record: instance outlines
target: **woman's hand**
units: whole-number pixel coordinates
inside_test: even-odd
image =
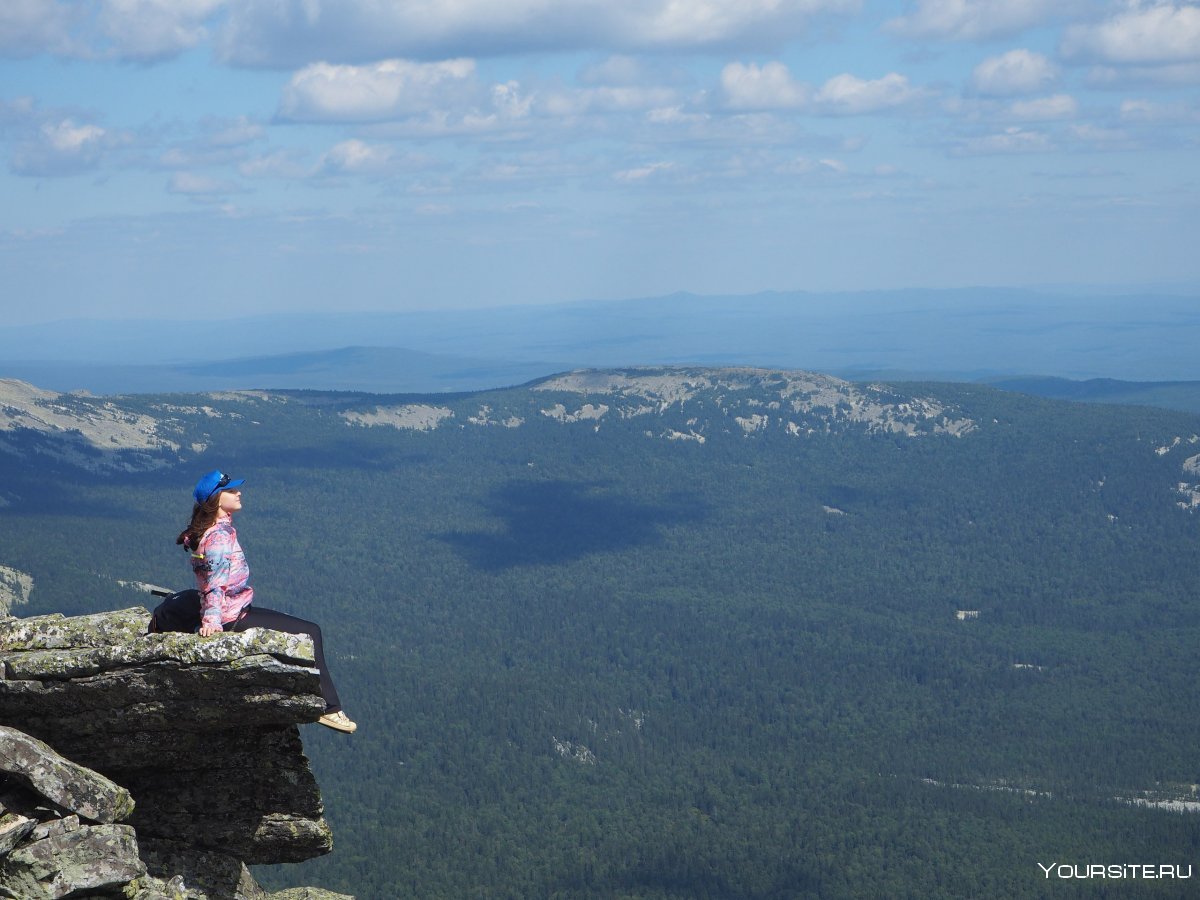
[[[199,631],[200,636],[206,637],[223,632],[223,629],[220,624],[213,625],[206,622],[201,624]]]

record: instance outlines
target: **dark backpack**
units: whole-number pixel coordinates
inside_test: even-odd
[[[153,611],[146,634],[170,632],[195,632],[201,624],[201,595],[195,588],[172,593],[156,590],[151,593],[165,598]]]

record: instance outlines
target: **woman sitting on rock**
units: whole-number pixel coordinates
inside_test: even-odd
[[[344,713],[324,657],[321,630],[317,624],[269,609],[252,606],[254,592],[249,582],[249,570],[232,521],[232,514],[242,509],[241,486],[245,480],[233,480],[221,471],[212,471],[199,478],[193,493],[195,503],[189,525],[175,541],[188,550],[201,599],[201,623],[198,634],[205,637],[225,631],[239,632],[252,627],[260,627],[292,634],[305,634],[311,637],[326,710],[319,720],[320,724],[347,733],[355,731],[357,726]]]

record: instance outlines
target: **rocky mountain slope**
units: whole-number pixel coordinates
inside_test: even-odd
[[[0,617],[7,615],[13,606],[26,602],[33,588],[33,581],[32,577],[11,567],[0,565]]]
[[[779,431],[798,437],[847,429],[914,436],[933,434],[965,435],[979,426],[967,416],[930,396],[911,396],[882,385],[860,385],[820,374],[741,368],[676,368],[582,370],[544,379],[516,389],[410,400],[376,395],[349,395],[332,410],[348,425],[426,431],[441,427],[522,427],[535,420],[571,425],[587,421],[596,431],[610,421],[637,420],[651,437],[704,442],[717,432],[749,435]],[[259,409],[289,402],[294,415],[303,415],[313,398],[286,392],[245,391],[186,396],[184,403],[141,397],[106,399],[45,391],[16,380],[0,380],[0,451],[18,455],[31,449],[74,466],[100,471],[146,471],[203,453],[217,424],[255,425]]]
[[[135,608],[72,618],[59,615],[0,619],[0,810],[0,896],[37,900],[44,898],[121,896],[147,900],[266,900],[246,864],[295,862],[329,852],[333,835],[324,819],[320,792],[302,749],[297,723],[314,722],[323,710],[310,639],[257,629],[205,639],[189,634],[145,635],[149,612]],[[305,888],[311,898],[342,896]],[[269,895],[276,900],[298,895],[285,891]]]
[[[703,441],[715,431],[749,434],[777,429],[796,436],[853,428],[914,436],[943,433],[962,435],[977,427],[973,421],[931,397],[906,395],[881,385],[860,385],[816,373],[739,368],[647,368],[615,371],[580,370],[542,380],[529,386],[529,395],[539,415],[566,425],[586,421],[599,429],[605,420],[645,419],[651,436]],[[379,407],[371,413],[345,412],[346,420],[363,425],[389,424],[401,428],[426,430],[446,424],[457,415],[449,405],[401,404]],[[470,425],[520,427],[529,413],[525,404],[504,408],[485,405],[464,420]],[[537,399],[555,394],[578,396],[578,405]]]
[[[846,433],[898,435],[915,439],[934,436],[965,438],[997,423],[982,421],[937,396],[936,388],[918,393],[885,384],[852,382],[812,372],[745,368],[646,367],[616,370],[579,370],[548,377],[518,388],[453,395],[320,394],[257,390],[163,397],[133,396],[104,399],[45,391],[19,381],[0,379],[0,453],[18,457],[32,452],[67,465],[101,473],[151,471],[202,455],[218,430],[254,428],[271,415],[327,422],[331,416],[345,426],[424,432],[448,428],[524,428],[536,422],[588,428],[598,433],[609,427],[638,425],[647,439],[703,444],[716,436],[808,438],[817,435]],[[1200,456],[1191,450],[1200,438],[1183,432],[1155,451],[1179,457],[1177,492],[1182,508],[1200,509]],[[0,572],[0,594],[19,603],[17,584]],[[0,506],[10,503],[0,485]]]

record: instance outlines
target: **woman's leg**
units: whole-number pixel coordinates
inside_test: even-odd
[[[260,627],[292,634],[305,634],[310,636],[313,643],[315,660],[319,671],[321,693],[326,702],[326,712],[335,712],[342,709],[337,691],[329,674],[323,651],[321,628],[315,623],[273,610],[252,605],[249,611],[229,630],[240,632],[253,627]]]

